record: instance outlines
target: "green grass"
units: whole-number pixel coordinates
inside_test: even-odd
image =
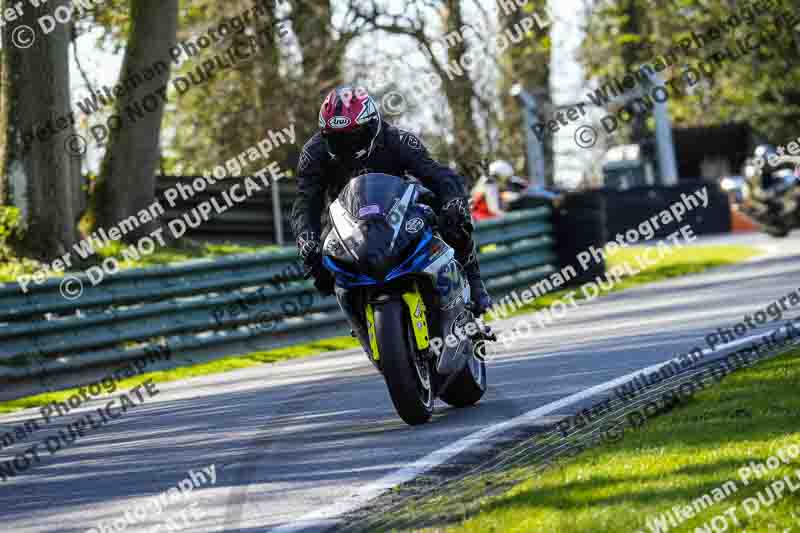
[[[152,266],[172,264],[194,259],[211,259],[228,255],[262,252],[281,249],[274,245],[265,246],[242,246],[229,243],[223,244],[199,243],[185,244],[180,247],[159,247],[152,255],[142,255],[138,261],[120,261],[121,268],[144,268]],[[118,242],[113,242],[99,251],[99,255],[104,258],[109,257],[121,258],[123,249],[127,248],[127,245],[123,245]]]
[[[256,352],[243,356],[234,356],[195,365],[160,371],[150,372],[117,382],[119,390],[126,390],[148,380],[158,383],[163,383],[246,368],[262,364],[269,363],[320,354],[325,352],[355,348],[359,346],[358,341],[348,336],[321,340],[305,344],[266,351]],[[76,392],[78,388],[73,388],[51,393],[47,393],[0,403],[0,413],[9,413],[22,409],[42,406],[52,401],[63,401]]]
[[[800,531],[800,489],[792,494],[787,488],[781,500],[749,516],[741,503],[747,498],[766,497],[765,488],[774,481],[793,474],[794,485],[800,485],[800,455],[745,486],[737,471],[752,461],[764,463],[780,449],[792,444],[800,446],[800,349],[790,353],[729,376],[720,384],[700,392],[684,406],[649,421],[638,430],[626,430],[621,441],[602,445],[580,454],[577,458],[560,463],[499,496],[481,501],[478,514],[444,530],[450,533],[524,532],[533,531],[562,532],[625,532],[648,531],[647,520],[678,506],[682,508],[729,481],[736,483],[737,491],[669,531],[692,532],[734,505],[741,525],[729,531]],[[744,409],[750,416],[741,416]]]
[[[619,249],[607,258],[606,265],[607,272],[628,262],[633,271],[641,270],[638,274],[623,277],[608,290],[600,287],[600,294],[606,294],[645,284],[702,272],[712,268],[733,264],[744,261],[761,253],[758,249],[742,246],[721,245],[717,246],[696,246],[670,249],[671,253],[658,260],[656,264],[650,265],[643,269],[637,264],[637,257],[648,253],[651,260],[658,256],[652,254],[658,250],[654,247],[635,246]],[[514,316],[548,307],[573,289],[568,289],[547,294],[517,309],[507,316]],[[576,291],[576,300],[584,298],[582,291]]]
[[[697,246],[680,248],[667,255],[656,264],[644,270],[635,276],[622,281],[619,285],[623,289],[636,284],[647,283],[702,272],[708,269],[737,263],[752,258],[761,252],[757,249],[745,246],[719,245],[717,246]],[[648,247],[632,247],[619,250],[608,258],[607,269],[611,269],[624,263],[635,264],[637,258],[643,254]],[[648,248],[655,250],[652,246]]]
[[[280,249],[276,246],[242,246],[228,243],[222,244],[215,244],[191,241],[184,241],[180,245],[174,244],[169,246],[157,247],[153,253],[149,255],[142,254],[139,260],[122,260],[122,251],[129,246],[114,242],[98,250],[96,255],[89,259],[90,263],[80,266],[84,267],[102,263],[103,259],[113,257],[117,259],[121,269],[145,268],[160,265],[164,265],[202,258],[210,259],[227,255],[261,252]],[[1,256],[0,267],[0,282],[15,282],[20,275],[30,275],[41,269],[43,265],[39,262],[31,259],[12,256],[6,253]],[[64,274],[50,271],[47,277],[60,277]],[[73,253],[73,262],[77,259]]]

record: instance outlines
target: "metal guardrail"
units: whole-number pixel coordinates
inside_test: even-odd
[[[213,238],[248,239],[272,243],[277,243],[275,212],[279,213],[283,227],[289,227],[289,219],[296,194],[296,180],[285,179],[275,182],[271,190],[254,192],[245,199],[221,213],[211,213],[208,220],[196,229],[190,229],[187,235],[196,239]],[[195,194],[187,199],[179,198],[174,200],[174,206],[164,199],[164,192],[182,183],[191,188],[191,182],[198,176],[161,176],[156,178],[156,196],[166,208],[165,222],[180,217],[213,197],[217,197],[235,184],[243,185],[245,177],[227,178],[223,181],[208,185],[206,190]],[[276,210],[274,195],[277,189],[280,208]]]
[[[298,257],[293,248],[276,252],[230,256],[214,260],[198,260],[171,266],[123,271],[94,286],[85,274],[78,275],[85,289],[81,298],[70,301],[60,294],[60,278],[51,279],[23,293],[17,284],[0,284],[0,382],[14,382],[133,360],[168,348],[170,353],[183,356],[217,350],[220,357],[269,348],[277,348],[348,333],[347,323],[334,297],[321,298],[310,282],[299,280]],[[546,276],[557,269],[549,207],[514,212],[502,219],[478,223],[475,235],[479,246],[494,245],[494,249],[481,254],[482,270],[489,290],[498,295]]]

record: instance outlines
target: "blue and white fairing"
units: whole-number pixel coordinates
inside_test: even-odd
[[[470,290],[462,267],[454,257],[454,250],[434,233],[432,226],[435,216],[431,208],[419,202],[429,193],[424,187],[397,177],[383,174],[368,174],[353,178],[329,208],[332,228],[325,240],[323,252],[323,265],[335,275],[337,285],[346,292],[374,287],[378,288],[406,275],[426,278],[438,297],[439,309],[428,309],[438,317],[439,330],[430,334],[443,340],[470,320],[465,307],[470,300]],[[459,339],[456,344],[442,345],[437,358],[437,371],[444,376],[458,372],[471,357],[472,344],[470,339]],[[350,307],[344,300],[348,297],[337,293],[342,308],[347,314]],[[351,320],[354,330],[358,330],[358,320]]]
[[[339,286],[345,288],[380,285],[410,273],[437,272],[452,259],[453,251],[433,234],[431,226],[432,209],[418,202],[426,190],[420,186],[397,177],[384,174],[368,174],[352,179],[329,208],[332,228],[324,244],[324,266],[334,273]]]

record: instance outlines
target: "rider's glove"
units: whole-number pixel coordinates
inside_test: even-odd
[[[321,248],[321,243],[319,237],[315,232],[310,231],[306,231],[298,235],[296,242],[299,254],[302,260],[306,270],[316,269],[318,265],[321,266],[322,259]]]
[[[423,204],[418,204],[418,208],[420,209],[427,224],[434,229],[437,229],[439,226],[439,219],[436,213],[432,208],[427,205]]]
[[[314,277],[314,285],[319,292],[326,295],[333,293],[334,281],[334,277],[328,270],[323,267],[322,262],[321,243],[319,237],[315,232],[307,231],[300,234],[297,238],[297,246],[304,265],[305,275],[305,279]]]

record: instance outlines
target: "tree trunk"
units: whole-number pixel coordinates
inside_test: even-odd
[[[467,185],[469,187],[480,177],[475,170],[479,165],[483,151],[480,136],[475,121],[472,105],[475,93],[475,89],[468,69],[463,69],[465,73],[461,76],[443,77],[443,85],[453,119],[453,132],[455,139],[454,153],[458,170],[463,175],[470,181]],[[465,24],[461,9],[460,0],[446,0],[445,34],[455,33],[460,34]],[[448,59],[461,66],[461,58],[468,50],[466,42],[462,40],[448,49]],[[465,59],[464,65],[468,65]]]
[[[3,33],[5,90],[4,101],[7,140],[3,168],[8,184],[8,203],[19,208],[24,234],[18,251],[27,256],[50,260],[67,252],[77,240],[76,218],[79,201],[76,197],[74,184],[79,181],[72,155],[65,150],[65,144],[74,133],[70,110],[68,51],[70,25],[57,23],[50,33],[44,34],[37,21],[42,17],[52,17],[56,9],[68,4],[67,0],[55,0],[38,7],[25,3],[22,15],[6,27]],[[14,36],[19,44],[34,41],[27,48],[16,46]],[[31,32],[21,26],[27,25]]]
[[[628,0],[624,8],[626,17],[621,30],[623,35],[643,35],[640,18],[636,0]],[[644,114],[636,113],[631,122],[631,142],[635,144],[642,144],[649,135]],[[631,47],[625,47],[622,52],[622,57],[626,72],[634,71],[640,62],[639,58],[635,50]]]
[[[303,75],[302,79],[303,87],[296,93],[299,100],[297,108],[297,121],[298,141],[300,145],[318,129],[317,117],[322,100],[327,92],[342,83],[341,66],[345,50],[345,42],[334,40],[331,24],[331,9],[330,0],[319,0],[315,2],[298,2],[293,6],[292,23],[302,54]]]
[[[119,83],[139,77],[146,80],[144,73],[154,74],[149,81],[143,81],[131,90],[126,90],[115,103],[115,114],[121,119],[121,127],[111,129],[107,150],[101,168],[94,199],[97,225],[103,228],[109,228],[151,206],[155,199],[155,172],[159,166],[160,152],[160,136],[167,84],[171,67],[170,49],[176,42],[178,11],[178,0],[167,0],[155,3],[144,0],[130,0],[131,29],[121,71]],[[132,242],[157,228],[156,220],[142,225],[125,235],[126,242]]]
[[[0,170],[0,201],[0,206],[4,206],[10,203],[8,182],[6,161],[7,151],[8,105],[7,106],[8,90],[7,70],[5,67],[6,54],[4,49],[0,49]],[[0,8],[5,8],[4,2],[0,2]]]
[[[509,95],[509,90],[514,83],[519,83],[529,92],[535,96],[542,120],[550,120],[552,110],[552,99],[550,83],[551,70],[550,65],[551,47],[544,44],[549,30],[549,26],[540,31],[536,30],[532,37],[526,39],[525,45],[511,45],[501,59],[505,74],[502,78],[502,94],[507,120],[501,125],[503,137],[508,140],[502,144],[511,149],[506,154],[525,154],[525,175],[529,166],[527,159],[527,139],[521,105],[515,97]],[[554,149],[553,134],[543,136],[542,144],[544,157],[544,172],[546,184],[553,185],[554,167]],[[530,13],[520,9],[507,14],[503,11],[500,16],[501,28],[514,28]],[[546,2],[538,0],[532,4],[533,13],[545,13]]]

